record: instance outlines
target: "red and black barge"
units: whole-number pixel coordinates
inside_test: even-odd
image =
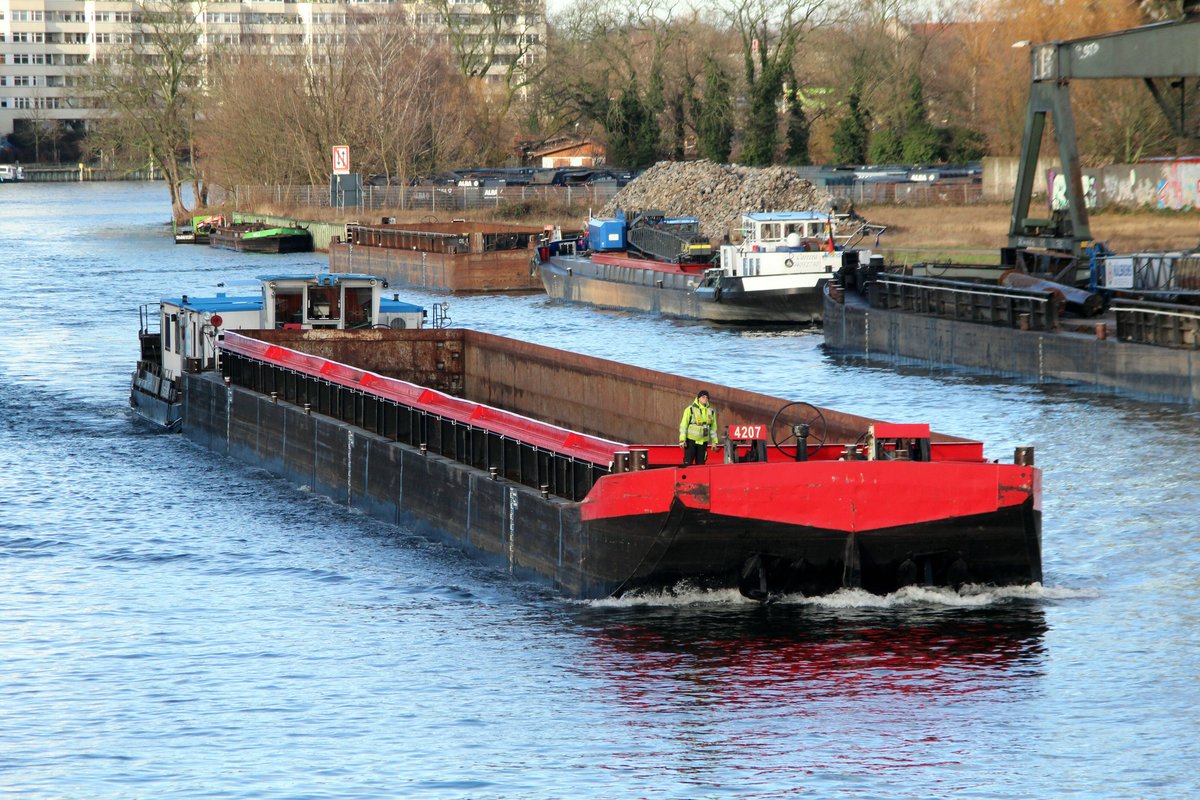
[[[221,344],[221,372],[185,375],[184,435],[389,521],[407,522],[496,562],[512,573],[539,579],[576,598],[597,598],[688,584],[700,588],[738,588],[748,597],[829,593],[849,586],[887,594],[908,585],[1027,584],[1041,581],[1041,476],[1028,449],[1018,449],[1013,464],[987,461],[981,443],[933,433],[928,425],[886,423],[727,387],[707,385],[727,438],[706,465],[682,467],[675,420],[698,386],[688,379],[466,329],[347,331],[243,331],[226,333]]]

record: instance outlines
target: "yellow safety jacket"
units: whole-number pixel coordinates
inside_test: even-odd
[[[717,422],[715,410],[711,404],[706,406],[702,405],[696,400],[684,410],[679,427],[679,435],[681,444],[689,440],[698,443],[710,442],[714,445],[719,443],[717,431]]]

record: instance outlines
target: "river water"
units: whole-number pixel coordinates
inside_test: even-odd
[[[1047,387],[859,365],[824,354],[819,334],[792,331],[742,332],[551,304],[544,298],[408,296],[426,305],[448,299],[453,323],[899,422],[930,421],[941,431],[985,440],[989,457],[1010,459],[1015,445],[1034,445],[1045,476],[1044,586],[953,593],[912,590],[883,599],[853,593],[760,606],[729,595],[576,603],[482,567],[456,551],[373,520],[172,436],[149,435],[133,423],[127,408],[128,375],[137,354],[137,305],[173,293],[212,294],[218,282],[324,266],[322,256],[250,256],[171,244],[165,190],[148,184],[0,185],[0,314],[0,665],[0,795],[16,797],[459,798],[828,798],[1189,797],[1200,791],[1200,418],[1193,412]]]

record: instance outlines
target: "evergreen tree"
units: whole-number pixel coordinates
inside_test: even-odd
[[[903,160],[903,150],[902,137],[894,127],[886,127],[873,132],[870,137],[868,152],[868,161],[872,164],[897,164]]]
[[[867,157],[868,129],[866,112],[861,108],[861,84],[856,80],[847,98],[847,113],[835,128],[833,135],[833,148],[835,160],[843,164],[865,164]]]
[[[902,159],[904,163],[915,164],[938,162],[944,160],[944,153],[941,133],[931,125],[927,124],[906,130],[902,140]]]
[[[766,66],[751,88],[749,94],[749,111],[744,132],[743,148],[740,160],[746,164],[754,166],[766,166],[774,162],[777,146],[779,125],[777,103],[782,93],[782,71],[777,61]]]
[[[904,162],[912,164],[944,160],[944,151],[941,134],[928,120],[923,91],[923,84],[919,76],[915,75],[911,78],[908,102],[905,109],[904,132],[901,138],[902,158]]]
[[[686,127],[685,108],[685,97],[689,93],[687,89],[682,89],[674,94],[670,104],[672,112],[671,155],[672,159],[678,161],[683,160],[685,153]]]
[[[695,113],[698,151],[701,156],[718,163],[727,163],[731,153],[733,133],[731,90],[730,78],[712,56],[705,56],[704,82],[705,80],[703,99],[696,103]]]
[[[786,137],[786,147],[785,160],[787,164],[797,166],[808,165],[812,163],[809,153],[810,133],[810,124],[802,106],[800,92],[795,87],[795,79],[793,75],[789,82],[791,88],[787,92],[788,107]]]
[[[641,96],[637,80],[635,75],[623,91],[615,106],[610,112],[606,127],[609,131],[608,154],[611,162],[635,169],[650,165],[657,160],[660,129],[655,115],[650,110]]]
[[[958,127],[941,129],[946,160],[953,163],[963,163],[980,159],[987,153],[985,136],[977,131],[968,128]]]

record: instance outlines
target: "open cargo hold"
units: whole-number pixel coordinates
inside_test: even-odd
[[[377,331],[264,331],[225,335],[222,363],[228,386],[211,375],[187,375],[184,434],[389,520],[424,520],[439,535],[499,561],[514,573],[540,578],[573,596],[591,598],[688,582],[709,587],[737,587],[750,596],[825,593],[849,586],[884,593],[905,585],[1018,584],[1040,581],[1040,472],[1030,464],[988,463],[979,443],[928,433],[928,426],[890,425],[835,412],[727,387],[708,385],[723,425],[744,438],[702,466],[682,467],[676,424],[698,386],[689,379],[472,331],[457,330]],[[810,424],[805,446],[795,444],[796,422]]]
[[[544,228],[510,224],[459,220],[445,223],[431,222],[364,224],[354,223],[346,226],[345,240],[330,243],[330,270],[336,272],[369,272],[386,277],[393,286],[445,290],[457,292],[516,292],[541,291],[542,285],[530,264],[538,239],[544,232]]]

